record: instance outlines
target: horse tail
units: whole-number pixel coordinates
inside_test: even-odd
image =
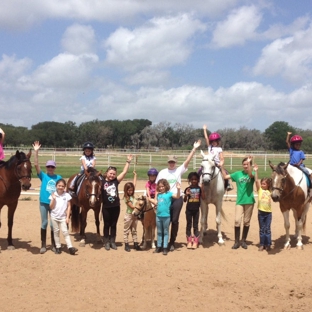
[[[72,205],[71,223],[72,231],[78,233],[80,230],[80,221],[79,223],[80,217],[80,207],[76,205]]]

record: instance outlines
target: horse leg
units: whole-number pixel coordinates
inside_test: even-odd
[[[285,249],[289,249],[291,248],[290,241],[289,228],[290,230],[289,214],[289,210],[288,210],[284,212],[283,213],[284,221],[284,225],[286,233],[284,248]]]
[[[85,247],[86,241],[85,229],[87,225],[86,218],[87,220],[87,211],[83,206],[80,213],[80,239],[79,246],[81,247]]]
[[[296,248],[302,250],[303,250],[302,237],[301,235],[303,226],[303,222],[302,218],[298,219],[300,220],[296,219],[296,225],[297,241]]]
[[[151,246],[154,250],[156,248],[155,239],[155,229],[156,227],[151,226]]]
[[[218,243],[221,247],[225,243],[222,236],[221,227],[221,215],[222,203],[218,202],[216,205],[216,224],[218,239]]]
[[[8,250],[14,250],[15,248],[12,241],[12,233],[13,223],[14,215],[17,205],[18,201],[15,202],[7,205],[8,207],[8,235],[7,239],[8,243]]]
[[[206,231],[208,227],[207,221],[208,213],[208,204],[203,200],[202,199],[200,207],[201,209],[201,225],[200,234],[199,243],[203,244],[203,238],[204,234]]]
[[[94,214],[96,227],[97,235],[96,233],[97,237],[97,243],[102,243],[102,239],[100,233],[100,221],[99,217],[100,211],[100,206],[98,209],[94,209]]]

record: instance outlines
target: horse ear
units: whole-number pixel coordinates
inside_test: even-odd
[[[269,159],[269,164],[272,170],[275,170],[275,167]]]
[[[29,159],[30,159],[32,152],[32,150],[30,149],[28,154],[25,156]]]
[[[201,154],[204,159],[205,155],[203,151],[201,149]]]
[[[88,169],[87,171],[85,168],[84,173],[88,178],[90,174],[88,171]]]

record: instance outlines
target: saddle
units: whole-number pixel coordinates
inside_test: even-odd
[[[77,194],[79,192],[83,179],[84,181],[85,176],[84,172],[83,174],[77,176],[76,180],[75,178],[74,188],[74,192]]]
[[[306,181],[308,189],[311,189],[312,187],[312,183],[311,179],[312,179],[310,174],[301,167],[299,166],[294,166],[297,168],[302,171],[306,179]]]

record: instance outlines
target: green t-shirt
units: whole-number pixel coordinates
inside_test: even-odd
[[[243,171],[238,171],[231,174],[230,175],[231,179],[236,183],[237,189],[237,195],[236,204],[239,205],[254,204],[255,202],[253,190],[254,178],[250,178],[248,174]],[[254,171],[253,174],[254,176]]]

